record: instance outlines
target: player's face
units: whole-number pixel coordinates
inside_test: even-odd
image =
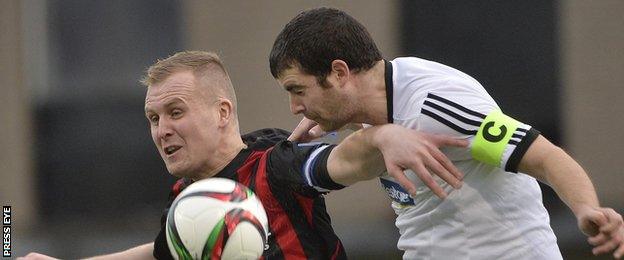
[[[279,84],[289,93],[290,109],[293,114],[302,114],[309,119],[316,121],[324,131],[333,131],[339,129],[349,122],[353,114],[353,107],[346,93],[339,88],[336,82],[332,82],[331,80],[327,80],[327,86],[321,86],[314,76],[301,72],[298,68],[294,67],[286,70],[282,73],[281,77],[277,79]]]
[[[218,111],[216,107],[216,98],[210,99],[206,93],[205,86],[199,86],[192,72],[176,72],[162,82],[149,87],[146,95],[145,106],[145,112],[150,125],[152,138],[169,172],[175,176],[193,178],[200,175],[208,169],[208,160],[217,148],[218,134],[216,123],[218,119]]]

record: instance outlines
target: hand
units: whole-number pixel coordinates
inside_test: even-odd
[[[328,134],[324,131],[323,131],[319,125],[314,121],[304,117],[293,131],[288,138],[289,141],[308,142],[312,141],[312,140],[320,138]],[[342,130],[349,129],[354,131],[358,130],[362,128],[362,124],[348,124],[344,127],[340,129]]]
[[[21,260],[57,260],[59,259],[55,258],[41,254],[32,252],[27,255],[23,257],[19,257],[16,259]]]
[[[575,213],[577,216],[578,225],[582,232],[589,236],[588,241],[593,247],[592,254],[597,255],[612,252],[613,250],[613,256],[617,259],[621,258],[624,254],[624,223],[622,219],[622,216],[610,208],[598,208],[587,206],[579,208]]]
[[[309,119],[304,117],[299,123],[288,138],[289,141],[308,142],[321,137],[326,134],[315,121]]]
[[[387,124],[379,134],[375,136],[375,145],[382,153],[388,174],[398,181],[401,186],[407,190],[410,195],[416,196],[416,187],[405,175],[403,171],[406,169],[411,169],[435,195],[443,199],[447,196],[446,192],[434,181],[431,172],[437,175],[453,187],[459,189],[462,184],[463,175],[439,149],[441,147],[467,147],[470,143],[466,140],[461,140],[449,136],[428,134],[405,128],[397,125]]]

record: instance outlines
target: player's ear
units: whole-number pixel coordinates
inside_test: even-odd
[[[345,61],[337,59],[332,61],[331,66],[331,71],[330,75],[332,79],[337,81],[338,85],[341,86],[345,84],[349,79],[350,74],[350,70],[348,65]]]
[[[218,105],[218,112],[219,116],[218,119],[218,123],[219,127],[223,127],[228,125],[232,119],[234,112],[234,108],[233,104],[230,100],[223,98],[219,98]]]

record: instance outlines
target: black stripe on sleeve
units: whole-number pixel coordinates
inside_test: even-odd
[[[524,135],[516,134],[518,133],[513,133],[512,136],[512,138],[517,138],[521,139]]]
[[[481,122],[469,119],[462,116],[454,112],[443,107],[428,100],[424,101],[424,105],[428,106],[446,114],[464,123],[479,127],[481,123]]]
[[[423,108],[421,112],[421,113],[431,117],[434,119],[460,133],[468,135],[476,135],[477,131],[478,130],[468,130],[456,125],[455,124],[436,114],[430,111]]]
[[[526,135],[520,142],[509,158],[505,167],[505,171],[512,172],[517,172],[517,168],[522,158],[530,146],[536,139],[541,133],[537,130],[531,127],[528,131]]]
[[[431,93],[427,94],[427,98],[430,98],[442,102],[458,109],[462,111],[471,115],[479,117],[485,119],[486,115],[480,113],[469,109],[461,105],[449,100],[436,95]]]
[[[343,189],[345,186],[337,183],[333,181],[329,175],[327,167],[327,161],[330,153],[336,146],[332,144],[331,146],[322,151],[317,158],[318,158],[313,168],[313,172],[311,178],[314,179],[313,182],[316,186],[329,190],[336,190]]]

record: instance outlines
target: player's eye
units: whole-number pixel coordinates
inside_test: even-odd
[[[151,115],[147,117],[149,118],[148,119],[150,123],[150,124],[155,125],[157,125],[159,120],[159,117],[156,115]]]
[[[174,118],[180,118],[182,114],[182,111],[179,109],[173,109],[171,112],[171,117]]]

